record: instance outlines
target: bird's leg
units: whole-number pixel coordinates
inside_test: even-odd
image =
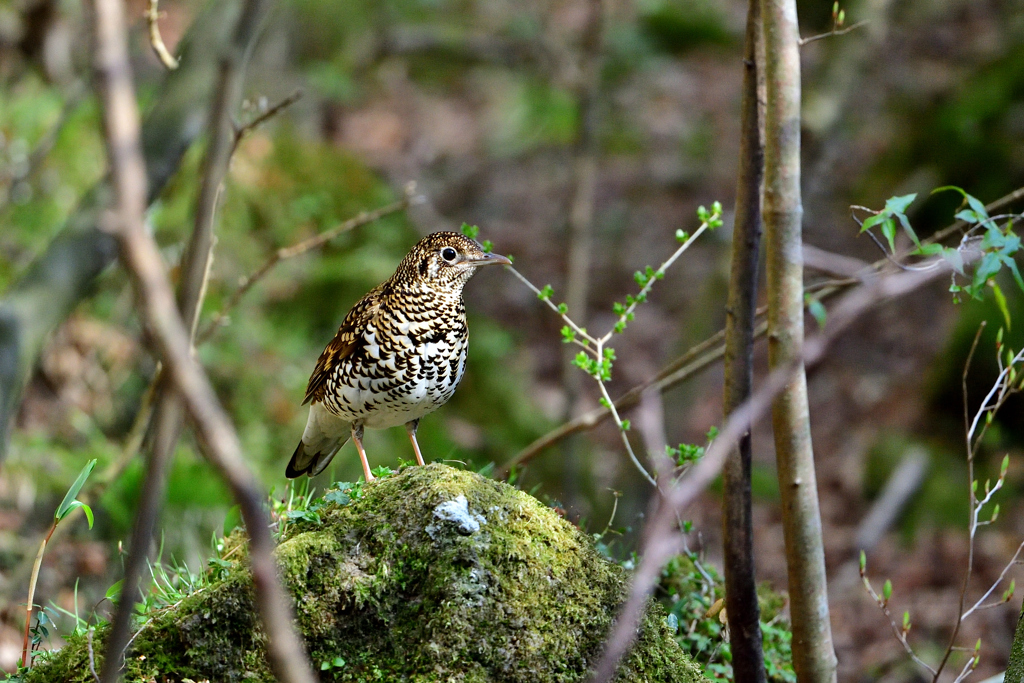
[[[363,428],[361,424],[357,425],[353,424],[351,432],[352,438],[359,454],[364,472],[365,479],[367,483],[373,481],[374,477],[371,472],[366,454],[362,444]]]
[[[418,465],[422,466],[425,464],[416,438],[416,433],[418,428],[419,420],[418,418],[407,423],[406,424],[406,429],[413,448]]]

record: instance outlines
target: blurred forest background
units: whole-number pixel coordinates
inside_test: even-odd
[[[248,67],[245,120],[300,88],[302,99],[245,138],[234,157],[218,217],[218,240],[201,329],[272,252],[403,197],[410,181],[421,201],[279,265],[253,287],[198,352],[239,430],[249,463],[278,498],[285,494],[284,467],[306,423],[301,398],[314,361],[353,302],[387,276],[419,236],[468,222],[537,285],[551,284],[577,320],[602,331],[613,323],[611,303],[636,290],[632,273],[671,254],[676,229],[694,230],[696,206],[718,200],[726,207],[725,227],[701,240],[665,277],[616,346],[618,358],[610,392],[616,397],[722,327],[738,149],[742,41],[746,3],[736,0],[281,0]],[[938,185],[957,184],[987,203],[1024,184],[1024,2],[1016,0],[853,0],[842,5],[849,23],[868,22],[856,31],[804,45],[804,228],[809,281],[834,277],[842,256],[869,262],[882,256],[850,218],[850,204],[879,208],[891,194],[921,193],[910,214],[919,235],[949,225],[958,197],[927,194]],[[840,680],[914,680],[915,671],[856,576],[860,522],[906,454],[925,454],[927,473],[896,526],[868,550],[871,574],[893,579],[893,611],[912,610],[915,644],[925,653],[944,646],[952,622],[966,555],[967,490],[960,377],[978,322],[990,320],[970,378],[975,401],[994,379],[993,335],[1004,319],[994,303],[954,303],[942,285],[879,308],[841,339],[808,380]],[[115,266],[47,343],[25,393],[0,476],[0,666],[11,670],[19,658],[28,566],[62,495],[88,458],[100,460],[91,490],[98,521],[91,532],[81,520],[46,556],[36,602],[73,609],[76,583],[80,609],[95,606],[120,573],[119,543],[128,535],[143,470],[131,444],[138,409],[154,372],[125,274]],[[88,21],[80,1],[0,0],[0,292],[15,283],[106,169],[98,106],[90,88]],[[551,428],[598,405],[595,386],[568,361],[557,318],[507,272],[482,272],[466,289],[472,339],[467,376],[451,403],[424,420],[419,433],[425,457],[477,469],[502,464]],[[517,483],[592,532],[604,529],[618,497],[612,553],[628,557],[651,492],[624,455],[613,425],[607,424],[547,449],[518,474]],[[237,521],[229,496],[186,436],[176,453],[162,525],[162,559],[201,569],[213,536]],[[995,472],[1005,452],[1012,456],[1002,516],[978,541],[978,584],[990,584],[1024,535],[1019,497],[1024,485],[1023,403],[1010,402],[986,442],[981,472]],[[757,579],[784,590],[786,577],[771,432],[762,424],[753,434]],[[707,429],[721,422],[721,367],[715,365],[663,396],[669,443],[703,443]],[[191,227],[202,149],[192,149],[149,215],[167,262],[178,262]],[[966,624],[964,642],[985,641],[979,679],[1004,667],[1020,599],[981,613]],[[144,112],[166,73],[149,48],[143,0],[131,0],[133,52]],[[720,503],[713,489],[691,508],[693,548],[720,569]],[[370,464],[395,466],[413,458],[403,429],[366,434]],[[172,52],[201,5],[197,0],[163,0],[161,30]],[[593,216],[569,230],[584,157],[597,161]],[[832,0],[799,3],[803,36],[832,28]],[[314,486],[359,477],[359,462],[349,445]],[[1016,349],[1024,342],[1024,300],[1010,282],[1003,288],[1019,321],[1006,335]]]

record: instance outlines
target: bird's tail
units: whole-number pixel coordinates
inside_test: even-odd
[[[286,477],[295,478],[305,474],[311,477],[316,476],[326,468],[337,452],[349,439],[351,428],[350,424],[326,411],[321,404],[316,403],[311,406],[308,421],[302,437],[286,469]]]

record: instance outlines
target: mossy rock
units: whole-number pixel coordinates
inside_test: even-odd
[[[597,553],[590,538],[529,495],[476,474],[437,464],[410,468],[345,494],[333,493],[311,521],[292,523],[276,551],[284,577],[295,598],[298,623],[313,661],[323,681],[567,682],[584,680],[601,653],[603,641],[627,589],[627,572]],[[206,588],[155,614],[135,639],[127,661],[126,681],[273,681],[265,656],[264,640],[253,608],[252,583],[238,552],[235,566]],[[660,606],[651,601],[636,644],[621,666],[619,680],[634,682],[704,681],[702,673],[676,644]],[[90,683],[88,644],[78,637],[54,655],[41,658],[25,682]],[[100,628],[91,647],[99,659],[105,632]]]

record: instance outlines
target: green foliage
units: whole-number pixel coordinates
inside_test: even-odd
[[[658,593],[668,612],[668,624],[676,631],[676,641],[703,667],[707,676],[714,680],[733,680],[730,644],[725,640],[724,608],[724,580],[715,569],[701,562],[695,553],[679,555],[668,563],[662,573]],[[758,592],[766,672],[768,679],[774,683],[795,683],[796,678],[792,668],[791,635],[781,611],[786,599],[764,587]]]
[[[1010,317],[1005,296],[995,280],[1004,267],[1010,273],[1020,289],[1024,292],[1024,280],[1014,259],[1021,247],[1021,239],[1013,232],[1013,218],[1001,223],[989,215],[982,202],[959,187],[945,186],[935,189],[932,194],[948,191],[959,193],[964,201],[954,217],[968,225],[964,239],[958,247],[947,247],[937,243],[921,243],[905,212],[917,195],[911,194],[889,198],[884,207],[863,221],[860,232],[864,233],[878,226],[887,241],[890,251],[895,253],[895,239],[898,224],[916,246],[911,255],[940,256],[948,262],[954,271],[950,288],[956,301],[962,291],[973,299],[982,300],[985,288],[991,288],[1008,324]],[[980,232],[982,237],[970,241],[982,252],[981,260],[973,268],[973,274],[968,273],[960,248]],[[968,279],[965,284],[959,284],[957,276]]]

